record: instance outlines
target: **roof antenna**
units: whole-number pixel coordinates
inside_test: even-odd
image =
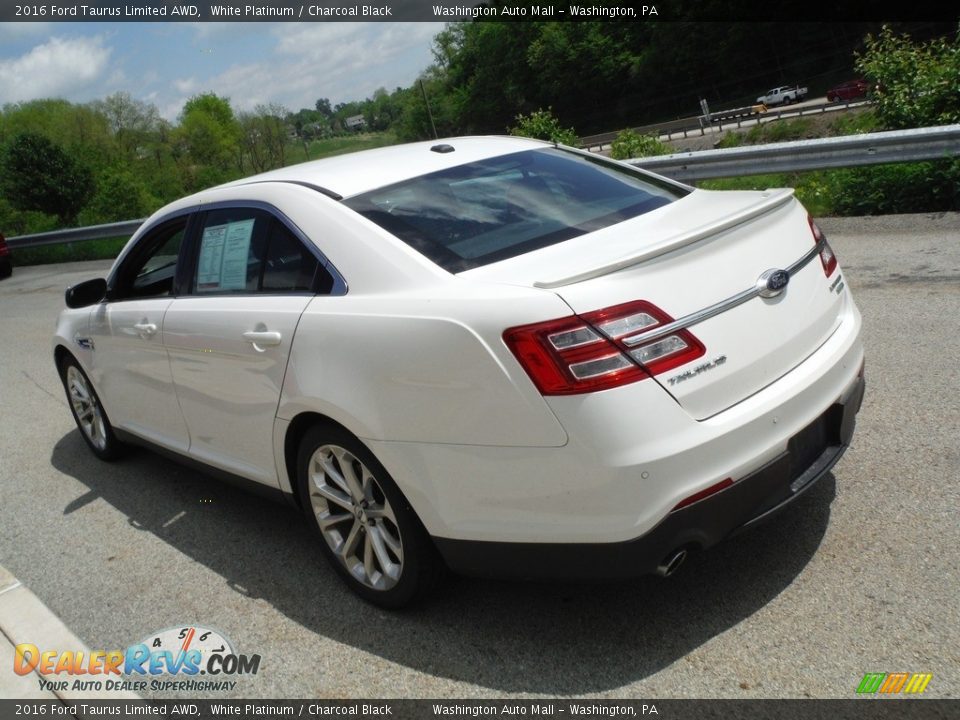
[[[438,139],[438,135],[436,129],[429,102],[427,97],[422,79],[419,79],[419,83],[426,107],[428,114],[431,126],[433,133],[434,139]]]

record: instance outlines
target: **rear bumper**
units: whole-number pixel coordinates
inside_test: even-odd
[[[865,389],[864,378],[860,376],[841,399],[813,422],[791,438],[785,451],[762,467],[722,491],[667,515],[660,523],[641,536],[628,541],[612,543],[532,543],[476,541],[435,537],[434,542],[449,567],[456,572],[473,576],[579,580],[624,579],[651,573],[678,548],[706,548],[778,514],[828,473],[849,445]]]

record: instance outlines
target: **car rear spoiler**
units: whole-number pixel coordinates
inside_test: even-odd
[[[792,188],[765,191],[759,201],[717,220],[694,229],[665,239],[639,251],[588,269],[572,275],[534,282],[535,287],[545,289],[561,287],[605,275],[643,262],[694,243],[743,223],[748,222],[787,203],[795,192]]]

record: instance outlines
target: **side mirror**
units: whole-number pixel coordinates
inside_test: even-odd
[[[97,303],[105,298],[107,291],[107,281],[101,277],[83,282],[67,288],[65,295],[65,302],[67,307],[76,309],[86,307]]]

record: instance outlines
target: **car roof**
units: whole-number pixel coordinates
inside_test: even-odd
[[[348,197],[430,173],[473,162],[524,150],[546,147],[551,143],[527,138],[501,136],[447,138],[367,150],[293,165],[221,185],[220,188],[235,187],[258,182],[281,181],[316,186],[341,197]]]

